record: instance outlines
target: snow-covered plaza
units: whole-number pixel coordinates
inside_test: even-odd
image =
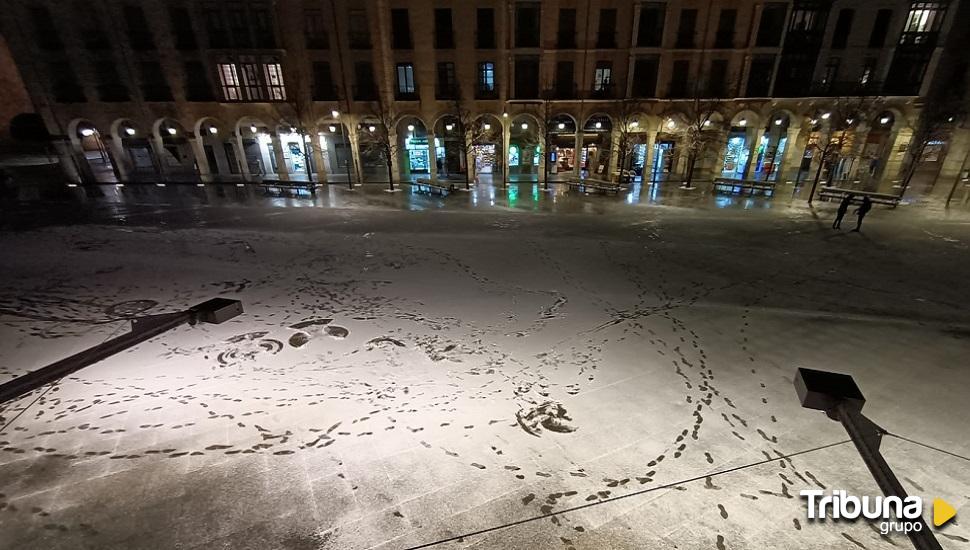
[[[952,454],[887,435],[881,449],[908,491],[928,499],[942,497],[962,511],[970,500],[970,470],[966,418],[970,408],[970,217],[916,206],[874,209],[860,234],[830,229],[834,205],[707,198],[686,202],[586,196],[531,187],[456,192],[446,199],[328,187],[315,198],[244,199],[170,187],[59,205],[48,219],[42,205],[25,206],[0,236],[0,383],[125,332],[132,316],[175,311],[219,295],[241,300],[246,313],[223,324],[180,327],[0,408],[0,547],[9,548],[563,549],[907,548],[904,535],[881,535],[871,522],[809,522],[800,490],[817,488],[873,495],[881,493],[840,424],[800,406],[792,383],[796,367],[851,373],[868,399],[864,412],[886,430]],[[957,522],[935,531],[944,548],[970,548],[970,522]]]

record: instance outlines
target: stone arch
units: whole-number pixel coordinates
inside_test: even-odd
[[[608,122],[611,130],[614,123],[613,118],[607,112],[596,111],[585,117],[583,124],[583,130],[590,130],[591,125],[598,121],[604,124]]]

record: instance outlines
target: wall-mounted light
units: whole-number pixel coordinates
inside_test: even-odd
[[[332,117],[334,118],[338,118],[340,113],[336,110],[332,110],[331,113]]]
[[[821,118],[824,120],[826,120],[830,117],[831,113],[828,112],[821,114]]]
[[[889,116],[885,116],[881,118],[880,119],[880,123],[883,124],[888,124],[890,120],[890,118]]]
[[[711,122],[710,120],[705,120],[703,124],[704,127],[706,127],[710,126]]]
[[[739,120],[739,126],[744,127],[747,125],[747,120],[744,118],[743,118]]]
[[[949,116],[947,119],[947,122],[952,123],[954,121],[954,117],[953,116]]]
[[[215,135],[218,133],[218,129],[214,126],[210,126],[208,129],[208,130],[210,134]]]
[[[667,124],[666,122],[666,127],[669,129],[674,129],[676,125],[675,121],[671,120],[668,120]]]
[[[368,128],[369,132],[373,132],[372,133],[376,130],[376,127],[374,125],[370,125]]]
[[[595,128],[599,129],[602,128],[602,123],[598,121],[594,124]]]
[[[814,118],[810,119],[810,124],[814,126],[815,125],[818,123],[818,119]]]
[[[130,127],[126,127],[124,131],[129,136],[134,136],[136,132],[136,130],[134,128]]]
[[[255,125],[251,125],[250,128],[251,132],[254,134],[258,133],[257,132],[257,128]]]
[[[489,131],[491,128],[491,124],[489,123],[485,123],[483,126],[484,130]]]
[[[446,124],[445,127],[446,131],[452,131],[454,127],[454,125],[450,123],[448,124]]]
[[[508,114],[507,112],[503,112],[503,118],[508,118]]]
[[[854,121],[854,119],[850,117],[845,119],[847,124],[852,124]]]
[[[528,123],[523,122],[521,125],[521,129],[523,130],[527,130],[528,128]]]
[[[167,129],[167,133],[170,135],[175,135],[177,131],[174,127],[168,127]]]
[[[560,130],[562,130],[565,128],[565,124],[562,122],[561,122],[557,124],[557,128]]]
[[[89,137],[93,135],[94,134],[94,130],[90,128],[84,128],[80,130],[80,132],[81,136],[85,137]]]
[[[295,127],[290,127],[290,133],[293,134],[297,133],[297,131]]]
[[[334,133],[338,130],[337,129],[335,125],[330,125],[328,128],[329,132]]]
[[[415,128],[416,127],[412,124],[410,124],[407,126],[407,130],[411,132],[413,132]]]
[[[632,128],[636,128],[639,126],[639,122],[635,120],[630,123],[630,127]]]
[[[779,126],[783,123],[783,119],[782,118],[778,118],[774,120],[774,124],[777,126]]]

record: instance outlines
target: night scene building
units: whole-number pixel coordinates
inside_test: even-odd
[[[743,2],[548,0],[543,1],[267,0],[202,1],[114,0],[62,2],[10,0],[0,22],[37,112],[42,116],[70,180],[77,182],[147,180],[225,181],[302,180],[354,182],[473,178],[518,181],[588,177],[597,179],[805,181],[814,178],[872,190],[893,185],[918,148],[920,172],[947,181],[965,170],[969,139],[962,118],[936,110],[932,116],[950,119],[946,136],[927,140],[919,129],[929,99],[943,105],[965,105],[967,73],[965,25],[968,11],[963,2],[915,2],[898,0]]]

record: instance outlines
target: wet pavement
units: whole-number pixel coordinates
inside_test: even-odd
[[[852,445],[843,444],[784,459],[788,454],[844,441],[844,430],[823,416],[800,408],[791,381],[796,366],[853,373],[868,398],[866,414],[892,432],[968,457],[965,427],[970,347],[970,219],[963,210],[911,205],[873,210],[861,234],[830,230],[834,204],[809,208],[790,190],[771,199],[719,196],[662,185],[610,198],[527,185],[459,191],[444,199],[381,188],[325,186],[312,197],[267,197],[250,185],[74,187],[56,202],[7,204],[0,236],[0,380],[4,381],[125,331],[130,316],[176,310],[214,296],[239,298],[247,313],[220,326],[183,326],[0,409],[0,546],[14,548],[437,548],[899,548],[909,544],[902,535],[883,536],[868,522],[808,522],[799,490],[815,488],[879,494]],[[887,436],[882,449],[908,490],[930,499],[940,496],[964,511],[970,496],[967,460]],[[959,521],[937,532],[944,548],[970,548],[970,529]]]

